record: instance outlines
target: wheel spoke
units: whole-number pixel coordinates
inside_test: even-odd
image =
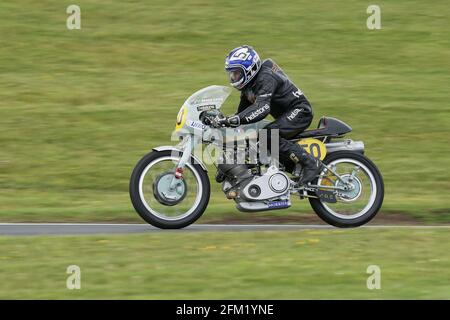
[[[140,193],[141,201],[150,213],[161,219],[168,220],[179,220],[189,215],[196,207],[200,201],[202,188],[198,174],[191,164],[186,164],[182,179],[174,181],[175,177],[174,175],[176,164],[180,158],[168,157],[163,157],[155,160],[148,165],[144,170],[141,176],[140,183]]]

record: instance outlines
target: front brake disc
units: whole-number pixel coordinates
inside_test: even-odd
[[[181,202],[185,198],[187,191],[186,183],[184,179],[177,179],[174,177],[174,172],[170,171],[162,174],[158,176],[155,180],[153,184],[153,193],[156,200],[161,204],[169,206],[173,206]],[[176,179],[176,182],[174,188],[171,188],[172,180]]]

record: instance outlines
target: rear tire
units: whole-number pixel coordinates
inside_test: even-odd
[[[353,219],[341,218],[335,215],[325,207],[320,199],[314,198],[308,198],[312,208],[321,219],[331,225],[342,228],[358,227],[367,223],[375,217],[382,205],[384,197],[384,183],[381,174],[378,169],[372,161],[363,155],[355,152],[340,151],[327,155],[323,162],[327,165],[336,160],[345,158],[349,159],[353,159],[361,163],[369,169],[374,178],[376,186],[376,195],[373,203],[369,210],[362,215]],[[317,178],[310,184],[317,184],[319,178]]]
[[[199,182],[202,186],[202,193],[200,201],[192,213],[185,217],[178,220],[168,220],[160,218],[147,209],[140,196],[140,182],[141,176],[149,164],[159,158],[172,156],[174,151],[168,150],[165,151],[153,151],[144,156],[136,165],[130,178],[129,191],[131,201],[137,213],[148,223],[156,227],[163,229],[178,229],[183,228],[193,223],[202,216],[208,204],[210,196],[210,182],[207,174],[199,164],[191,164],[193,170],[195,170],[199,177]],[[177,156],[181,157],[181,153]]]

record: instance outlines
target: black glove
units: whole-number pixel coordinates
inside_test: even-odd
[[[220,114],[215,117],[211,119],[210,124],[211,122],[210,126],[214,128],[231,127],[236,127],[240,125],[240,120],[238,116],[225,117],[221,114]]]

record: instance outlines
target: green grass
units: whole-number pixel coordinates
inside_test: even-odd
[[[395,229],[324,230],[285,232],[214,232],[186,233],[168,232],[143,235],[63,237],[0,237],[0,299],[175,299],[389,299],[450,299],[450,262],[448,252],[449,233],[447,229]],[[81,269],[81,290],[66,290],[66,270],[69,265],[78,265]],[[378,265],[381,270],[381,290],[367,290],[366,282],[369,276],[366,272],[368,265]]]
[[[66,4],[55,0],[36,1],[26,0],[20,2],[8,0],[0,2],[0,221],[137,220],[127,196],[128,180],[133,167],[139,158],[155,146],[168,144],[179,106],[195,90],[211,84],[226,85],[226,77],[223,71],[223,59],[228,50],[243,43],[252,44],[264,57],[273,57],[312,101],[317,121],[321,115],[336,116],[353,126],[351,138],[365,141],[368,155],[380,168],[386,183],[385,212],[406,212],[429,221],[449,221],[450,199],[446,195],[450,187],[448,135],[450,122],[449,87],[450,48],[448,35],[450,10],[447,1],[439,0],[428,3],[416,0],[381,1],[382,29],[377,31],[366,30],[366,9],[369,3],[362,1],[260,1],[240,2],[195,0],[166,2],[161,0],[143,1],[76,1],[81,8],[82,30],[66,30]],[[205,218],[214,218],[234,208],[216,188]],[[223,109],[227,114],[235,111],[237,92]],[[306,203],[288,211],[293,214],[312,212]]]

